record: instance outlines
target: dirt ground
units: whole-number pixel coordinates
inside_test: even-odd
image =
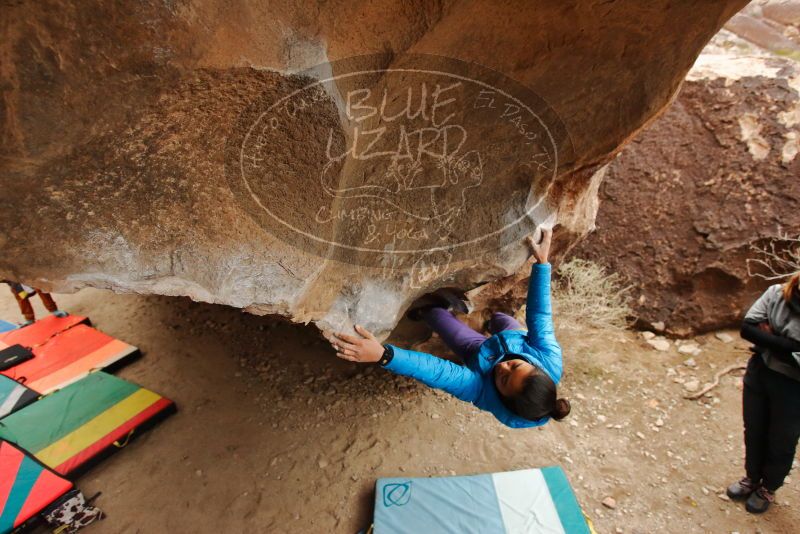
[[[742,340],[726,344],[711,335],[696,338],[702,348],[693,368],[682,363],[689,358],[674,349],[658,353],[636,333],[557,329],[566,359],[562,395],[571,399],[574,413],[564,422],[527,430],[509,430],[471,406],[377,368],[338,361],[314,328],[288,324],[275,318],[251,316],[229,307],[194,303],[186,299],[119,295],[97,290],[84,290],[74,295],[55,296],[62,309],[90,316],[97,328],[140,347],[145,355],[118,374],[176,400],[180,411],[83,475],[77,485],[88,495],[103,492],[96,502],[109,517],[85,530],[87,534],[189,532],[308,533],[355,532],[370,521],[375,478],[389,476],[433,476],[480,473],[553,465],[564,467],[584,509],[599,532],[796,533],[800,518],[798,474],[778,493],[779,505],[762,517],[754,517],[721,496],[724,486],[741,475],[743,454],[740,413],[740,378],[728,375],[704,402],[682,400],[681,377],[697,377],[702,385],[724,366],[747,358]],[[0,292],[0,317],[17,320],[19,316],[11,294]],[[614,510],[600,504],[608,496],[617,501]]]

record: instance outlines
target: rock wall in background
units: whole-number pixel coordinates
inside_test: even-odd
[[[536,2],[307,2],[206,0],[123,3],[54,1],[5,2],[0,29],[0,188],[0,276],[56,291],[73,291],[86,286],[188,297],[342,329],[355,320],[381,333],[389,332],[413,298],[441,286],[472,287],[516,273],[527,257],[521,239],[539,224],[561,224],[558,245],[562,251],[593,227],[602,166],[670,101],[701,49],[745,0],[688,1]],[[653,186],[630,180],[625,200],[639,198]],[[738,140],[723,137],[735,150]]]
[[[665,114],[627,146],[609,166],[601,189],[596,231],[571,251],[572,255],[597,261],[624,275],[634,286],[633,306],[644,327],[662,321],[668,330],[678,335],[736,325],[751,304],[771,282],[748,275],[747,259],[761,257],[751,246],[761,247],[784,234],[800,237],[800,89],[800,63],[756,49],[724,30],[701,55],[676,99]]]
[[[737,326],[746,310],[766,287],[774,282],[748,274],[748,259],[763,257],[752,247],[761,248],[771,243],[781,244],[780,236],[800,236],[800,75],[800,63],[792,59],[800,46],[800,2],[764,1],[753,3],[736,15],[707,46],[688,75],[677,98],[663,114],[627,145],[607,167],[599,192],[600,203],[594,231],[567,252],[566,257],[590,259],[623,276],[632,287],[631,304],[640,328],[665,327],[670,334],[684,336],[717,328]],[[471,297],[478,312],[491,307],[514,308],[524,301],[527,272],[523,271],[473,290]],[[752,271],[764,271],[751,263]]]

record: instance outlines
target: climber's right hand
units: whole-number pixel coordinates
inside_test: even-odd
[[[334,349],[336,350],[337,356],[343,359],[359,363],[374,363],[380,360],[384,352],[384,347],[375,337],[372,333],[359,325],[355,325],[355,330],[360,336],[355,336],[343,333],[334,333],[328,339]]]

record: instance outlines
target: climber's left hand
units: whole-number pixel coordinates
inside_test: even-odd
[[[378,362],[381,358],[384,352],[384,347],[375,337],[372,333],[359,325],[355,325],[355,330],[360,336],[355,336],[342,333],[334,333],[328,340],[336,351],[338,357],[350,361],[362,363],[371,363]]]
[[[543,264],[548,263],[550,247],[553,234],[552,228],[541,228],[536,230],[540,235],[539,241],[536,240],[535,236],[528,236],[526,239],[527,244],[531,253],[539,264]]]

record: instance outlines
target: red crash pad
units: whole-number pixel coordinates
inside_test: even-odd
[[[94,370],[103,369],[125,358],[134,356],[139,352],[137,348],[83,324],[77,324],[69,329],[59,332],[40,345],[33,347],[34,358],[15,366],[0,373],[22,383],[41,394],[46,394],[76,381]]]
[[[27,326],[5,332],[0,333],[0,348],[4,348],[11,345],[18,344],[31,349],[45,342],[54,336],[79,324],[88,323],[88,318],[83,316],[73,315],[68,315],[64,317],[57,317],[54,315],[49,315]]]
[[[6,441],[0,439],[0,533],[5,534],[22,525],[71,489],[72,484],[52,471],[20,449]]]

